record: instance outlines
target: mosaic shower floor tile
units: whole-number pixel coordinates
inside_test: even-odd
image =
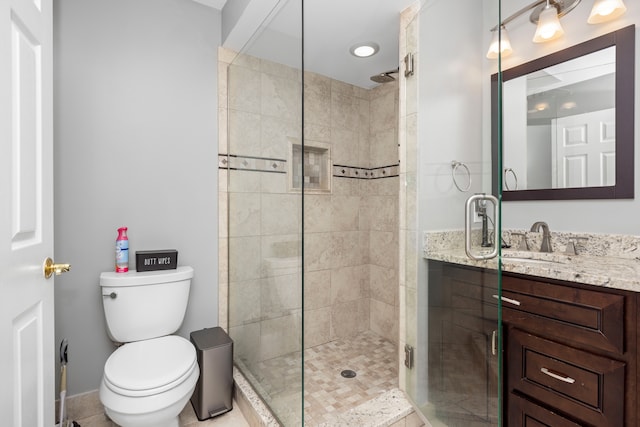
[[[398,357],[396,345],[369,331],[347,339],[340,339],[308,349],[304,353],[304,414],[305,426],[326,425],[337,416],[390,390],[398,387]],[[300,382],[301,374],[300,353],[283,356],[259,363],[258,369],[252,374],[259,379],[262,390],[269,395],[266,400],[286,425],[299,425],[300,411],[295,408],[295,403],[299,401],[301,391]],[[343,370],[353,370],[357,376],[347,379],[341,375]]]

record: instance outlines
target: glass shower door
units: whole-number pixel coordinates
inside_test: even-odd
[[[499,261],[500,241],[499,198],[492,197],[492,168],[502,169],[491,161],[491,118],[490,75],[496,72],[497,61],[488,60],[485,55],[491,36],[490,30],[499,20],[500,1],[452,0],[432,0],[403,15],[401,35],[406,78],[401,81],[401,122],[405,131],[401,145],[401,258],[405,265],[401,272],[401,295],[404,299],[401,321],[405,363],[401,368],[400,383],[421,415],[434,426],[496,426],[501,424],[500,393],[500,276]],[[451,14],[452,10],[465,11],[456,15],[452,25]]]
[[[234,342],[234,363],[281,424],[288,426],[303,425],[302,336],[303,315],[302,260],[302,192],[292,175],[301,168],[301,158],[296,154],[302,146],[302,0],[281,0],[268,14],[241,52],[223,52],[231,60],[227,68],[227,106],[226,111],[228,143],[220,162],[227,171],[228,233],[228,285],[229,333]]]

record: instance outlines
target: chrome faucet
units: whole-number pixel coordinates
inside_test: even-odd
[[[540,221],[536,221],[531,227],[530,232],[539,232],[540,228],[542,228],[542,233],[543,233],[541,246],[540,248],[540,252],[552,252],[552,249],[550,239],[550,232],[547,223]]]

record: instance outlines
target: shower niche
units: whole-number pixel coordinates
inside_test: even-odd
[[[289,192],[300,192],[304,188],[304,192],[319,193],[331,193],[331,154],[330,145],[316,142],[301,144],[290,142],[289,161],[289,167],[288,171],[289,179]]]

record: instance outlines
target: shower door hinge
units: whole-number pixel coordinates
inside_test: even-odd
[[[412,53],[408,53],[404,58],[405,67],[404,76],[407,77],[412,76],[414,73],[414,56]]]
[[[404,349],[405,351],[405,358],[404,362],[405,366],[409,369],[412,369],[413,365],[413,354],[414,350],[412,346],[406,344]]]

